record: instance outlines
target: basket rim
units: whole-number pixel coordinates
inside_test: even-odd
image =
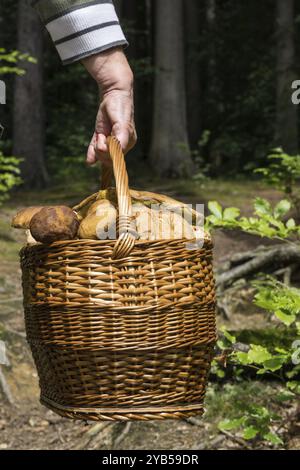
[[[74,239],[72,240],[66,240],[56,241],[50,244],[41,243],[29,244],[24,245],[21,249],[21,253],[24,250],[36,250],[40,249],[53,248],[57,248],[73,246],[80,245],[101,246],[105,246],[114,247],[116,240],[112,240],[78,239]],[[190,239],[186,238],[174,238],[172,239],[144,240],[136,240],[134,247],[140,247],[144,246],[149,247],[157,245],[169,245],[181,243],[197,243],[197,238]],[[204,236],[202,240],[203,240],[203,244],[200,248],[199,246],[194,249],[188,251],[195,251],[207,248],[207,247],[212,248],[213,246],[213,239],[209,236]],[[204,234],[207,235],[207,232]]]
[[[203,408],[203,403],[197,403],[178,405],[148,406],[150,407],[140,406],[136,406],[132,407],[128,406],[120,407],[77,407],[65,405],[60,404],[50,399],[44,395],[40,395],[40,400],[42,404],[53,406],[63,411],[94,413],[106,414],[127,413],[150,413],[173,412],[183,410],[188,411],[200,409],[201,411]]]

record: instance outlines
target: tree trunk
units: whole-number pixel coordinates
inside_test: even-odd
[[[207,87],[207,96],[205,102],[205,109],[214,109],[213,113],[217,112],[216,105],[219,100],[219,93],[217,80],[216,61],[216,53],[215,40],[217,32],[216,23],[216,0],[206,0],[206,16],[207,38],[208,42],[207,49],[206,75]],[[220,174],[222,170],[222,157],[220,152],[218,143],[215,137],[213,136],[209,151],[209,161],[212,173],[216,175]],[[231,166],[236,166],[236,163],[231,162]],[[211,126],[209,126],[210,130]]]
[[[294,68],[295,60],[294,27],[294,0],[277,0],[277,99],[276,122],[275,140],[277,145],[282,147],[288,153],[297,155],[298,149],[297,106],[292,103],[291,98],[292,91],[291,86],[292,82],[296,79]]]
[[[168,0],[160,1],[156,0],[156,15],[155,54],[156,58],[155,65],[156,69],[154,91],[153,133],[150,157],[154,169],[159,175],[176,177],[183,176],[190,176],[193,166],[190,154],[187,133],[185,84],[184,73],[183,21],[183,5],[182,0]]]
[[[198,42],[200,33],[200,7],[198,0],[189,0],[186,4],[185,31],[187,39],[187,62],[186,73],[187,95],[187,105],[188,127],[190,140],[192,147],[196,147],[197,143],[201,137],[202,129],[202,118],[201,113],[202,109],[201,96],[202,98],[200,64],[198,52],[199,48]]]
[[[37,64],[27,62],[23,62],[22,65],[26,72],[24,76],[17,77],[15,81],[13,119],[13,154],[23,159],[21,166],[21,172],[25,187],[41,187],[48,183],[48,176],[45,165],[44,136],[45,132],[44,117],[43,88],[43,39],[42,26],[36,12],[23,0],[19,0],[18,9],[18,48],[21,52],[28,53],[38,60]]]
[[[216,54],[214,40],[215,31],[216,13],[216,4],[215,0],[207,0],[206,5],[206,22],[210,40],[208,46],[208,64],[207,66],[208,70],[207,72],[210,85],[210,92],[214,92],[215,83],[216,79],[216,60],[215,56]]]

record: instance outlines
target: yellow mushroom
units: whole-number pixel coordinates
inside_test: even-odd
[[[17,228],[25,229],[29,229],[29,227],[32,217],[37,213],[44,207],[42,206],[31,206],[33,207],[28,207],[23,209],[16,214],[13,218],[11,223],[12,227]]]
[[[101,199],[96,201],[90,205],[85,218],[81,222],[79,227],[78,234],[79,238],[86,239],[99,239],[103,240],[108,239],[116,239],[116,227],[117,211],[113,204],[109,201],[105,199]]]

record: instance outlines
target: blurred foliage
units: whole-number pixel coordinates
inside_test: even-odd
[[[21,184],[20,169],[19,165],[21,160],[12,156],[5,156],[0,149],[0,206],[9,196],[9,192],[15,187]],[[26,71],[19,66],[20,62],[25,61],[36,63],[35,59],[26,53],[22,53],[16,50],[8,52],[4,48],[0,48],[0,75],[13,74],[22,76]],[[0,123],[0,140],[4,130]],[[6,146],[2,143],[1,147],[3,148]]]
[[[8,199],[10,190],[21,183],[20,172],[19,163],[20,165],[20,159],[13,157],[4,156],[0,150],[0,205],[6,200]]]
[[[265,183],[285,193],[288,197],[295,207],[299,216],[300,206],[300,192],[299,188],[300,172],[300,155],[291,156],[286,153],[280,148],[276,148],[268,156],[269,165],[267,167],[255,169],[255,172],[262,175]]]
[[[241,217],[239,208],[231,207],[223,209],[221,205],[216,201],[209,201],[208,206],[210,214],[206,219],[206,228],[208,229],[219,227],[219,228],[238,229],[248,233],[270,238],[285,239],[294,234],[300,235],[300,226],[297,226],[293,218],[289,218],[285,221],[285,217],[291,208],[291,204],[288,200],[283,199],[276,204],[274,208],[268,200],[261,198],[256,198],[254,202],[254,215],[250,217]]]
[[[15,50],[8,52],[4,48],[0,48],[0,75],[9,74],[16,74],[20,76],[25,75],[25,70],[19,66],[20,62],[26,61],[32,63],[36,63],[36,59],[28,54],[19,52],[20,51]]]
[[[224,365],[230,362],[238,379],[241,374],[241,368],[246,367],[254,369],[257,375],[271,374],[286,385],[286,389],[282,396],[282,401],[292,400],[297,401],[300,396],[300,294],[300,288],[282,283],[276,279],[260,273],[259,278],[253,282],[256,292],[254,299],[254,304],[265,310],[270,316],[274,315],[279,323],[281,335],[277,337],[273,335],[272,341],[268,346],[261,341],[251,342],[240,350],[236,336],[223,328],[221,337],[217,343],[225,357],[220,361],[214,360],[213,371],[221,380],[225,376]],[[241,217],[239,209],[234,207],[224,208],[216,201],[209,201],[208,206],[211,214],[207,217],[206,225],[208,229],[217,228],[238,229],[248,233],[279,240],[291,244],[298,250],[300,249],[299,237],[300,233],[300,227],[293,218],[288,218],[288,213],[293,207],[293,200],[282,199],[273,207],[267,199],[256,198],[254,205],[254,214],[250,217]],[[237,415],[232,418],[221,421],[218,428],[222,431],[233,431],[239,433],[246,440],[264,439],[274,445],[283,445],[283,441],[278,432],[281,426],[281,417],[275,414],[267,407],[244,403],[241,408],[237,407]],[[294,157],[280,152],[270,156],[277,161],[268,169],[262,169],[258,171],[286,193],[290,194],[290,189],[299,175],[299,156]],[[282,344],[281,338],[289,337],[291,342],[288,346]]]
[[[202,173],[215,176],[234,175],[245,171],[249,173],[258,165],[265,161],[265,155],[273,145],[275,114],[276,78],[275,2],[271,0],[246,2],[235,0],[216,0],[216,17],[214,25],[209,29],[206,20],[205,2],[199,3],[199,36],[193,41],[186,39],[185,47],[187,62],[192,61],[199,64],[200,95],[193,97],[193,103],[201,109],[201,127],[196,135],[190,137],[193,142],[201,141],[200,148],[197,143],[192,149],[197,165],[196,179],[202,180]],[[47,165],[52,175],[65,180],[68,171],[74,168],[70,175],[70,179],[77,175],[81,177],[86,173],[83,164],[86,147],[92,134],[99,99],[97,87],[88,76],[81,64],[63,67],[50,40],[45,36],[44,70],[47,131],[46,135]],[[131,45],[126,51],[135,74],[136,121],[139,138],[137,147],[131,152],[136,160],[145,160],[149,151],[152,124],[153,94],[153,77],[156,72],[154,54],[153,3],[145,0],[138,2],[124,2],[121,21]],[[2,62],[7,54],[4,50],[14,50],[16,46],[16,29],[15,6],[13,0],[8,0],[0,8],[0,42]],[[20,71],[22,67],[19,59],[23,58],[15,52],[5,64],[6,71]],[[4,122],[6,129],[11,129],[11,117],[12,107],[6,107]],[[12,81],[7,77],[8,99],[11,100]],[[299,14],[300,5],[296,4],[296,18]],[[8,131],[7,142],[11,141],[12,135]],[[296,45],[299,34],[296,30]],[[65,167],[62,162],[68,161]]]

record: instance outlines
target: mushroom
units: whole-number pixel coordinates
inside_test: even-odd
[[[27,244],[32,245],[37,243],[37,242],[33,237],[29,229],[26,229],[25,231]]]
[[[55,206],[51,207],[44,207],[33,216],[30,222],[30,226],[29,226],[32,236],[38,241],[44,243],[50,243],[61,240],[70,240],[75,238],[78,231],[79,221],[75,212],[70,208],[66,206]]]
[[[135,220],[136,230],[138,235],[141,240],[174,239],[178,239],[182,238],[191,239],[195,238],[195,227],[203,220],[203,216],[187,205],[170,197],[146,191],[139,191],[130,189],[130,193],[132,201],[132,213]],[[108,188],[90,196],[73,208],[73,210],[78,211],[78,215],[81,221],[78,234],[79,238],[90,238],[95,239],[116,238],[115,221],[118,204],[117,197],[117,193],[115,188]],[[107,235],[110,229],[110,236]]]
[[[28,207],[23,209],[16,214],[13,218],[11,223],[12,227],[16,228],[29,229],[29,227],[32,217],[40,211],[43,207],[44,206],[31,206],[33,207]]]
[[[173,239],[186,238],[191,239],[195,237],[193,227],[180,215],[163,204],[161,205],[154,205],[150,208],[141,203],[135,203],[133,206],[133,213],[135,218],[136,230],[141,240]]]
[[[113,204],[106,199],[102,199],[94,202],[89,208],[86,216],[81,222],[79,227],[78,234],[79,238],[86,239],[116,239],[116,225],[117,211]]]

